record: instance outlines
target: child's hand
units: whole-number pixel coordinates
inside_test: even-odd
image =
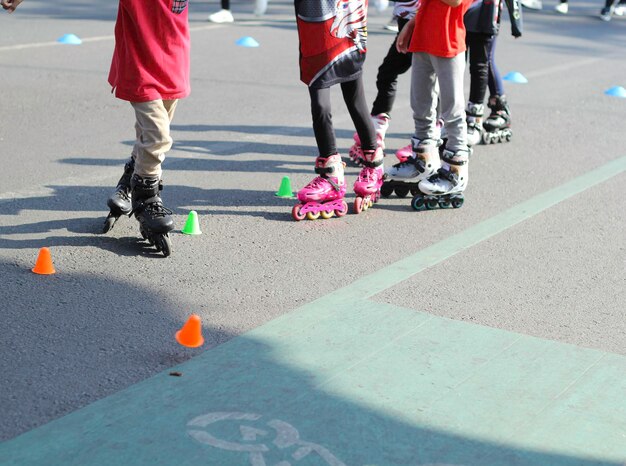
[[[414,26],[415,22],[415,18],[412,18],[405,26],[399,34],[397,38],[396,44],[396,48],[399,53],[407,53],[409,44],[411,39]]]
[[[12,13],[19,5],[23,0],[0,0],[0,5],[1,5],[3,9],[8,10],[9,13]]]

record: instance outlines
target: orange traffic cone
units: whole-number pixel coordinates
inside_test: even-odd
[[[193,348],[201,346],[205,342],[201,332],[201,321],[198,315],[192,314],[180,331],[176,332],[175,337],[179,344],[188,347]]]
[[[31,271],[37,274],[42,274],[46,275],[55,273],[49,249],[45,247],[42,247],[39,252],[37,260],[35,266]]]

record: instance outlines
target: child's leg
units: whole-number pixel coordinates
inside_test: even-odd
[[[363,167],[354,185],[356,197],[353,211],[357,214],[373,205],[378,200],[384,174],[383,163],[384,154],[382,148],[378,146],[374,125],[369,115],[365,98],[363,82],[361,77],[353,81],[342,83],[341,87],[344,99],[361,141],[362,157],[362,163]]]
[[[177,100],[164,101],[160,100],[131,104],[135,110],[136,120],[136,128],[139,136],[135,145],[133,152],[135,159],[135,173],[143,177],[155,177],[160,178],[162,173],[161,166],[166,154],[170,149],[173,141],[170,135],[170,123],[175,111]]]
[[[368,112],[368,108],[366,103],[363,82],[362,78],[360,77],[355,80],[347,82],[341,83],[341,88],[344,100],[361,142],[361,147],[363,151],[370,151],[375,150],[377,145],[375,129]]]
[[[464,107],[463,77],[465,65],[464,52],[452,58],[431,57],[436,70],[440,88],[440,104],[448,137],[447,146],[441,157],[441,168],[437,171],[437,176],[420,181],[418,188],[424,195],[416,195],[412,202],[413,207],[418,210],[425,208],[446,207],[452,206],[459,207],[463,202],[462,193],[468,184],[468,163],[469,153],[467,145],[467,130]]]
[[[343,199],[346,191],[344,175],[344,164],[340,156],[337,152],[335,136],[332,122],[330,92],[329,88],[318,89],[309,87],[313,128],[318,148],[319,154],[315,162],[315,172],[317,176],[303,188],[297,192],[297,196],[300,203],[295,206],[292,211],[292,217],[296,220],[302,220],[306,217],[312,220],[317,219],[320,215],[324,218],[328,218],[334,215],[341,216],[345,215],[348,210],[347,205]]]
[[[489,44],[491,43],[493,36],[487,34],[467,32],[466,41],[469,51],[469,62],[470,86],[469,101],[478,104],[484,103],[489,77]]]
[[[309,87],[309,91],[311,100],[311,109],[314,133],[320,157],[327,157],[337,153],[336,140],[332,120],[330,92],[330,88],[325,88],[321,89]]]
[[[465,66],[465,61],[464,52],[452,58],[442,58],[432,56],[434,66],[437,74],[440,90],[440,103],[441,111],[448,137],[447,145],[447,149],[454,153],[460,150],[467,150],[466,126],[464,106],[464,99],[463,78]]]
[[[177,101],[173,100],[167,101],[157,100],[148,102],[132,103],[136,116],[136,125],[139,135],[134,152],[136,153],[134,174],[131,180],[132,210],[139,223],[143,235],[149,237],[153,234],[166,233],[174,228],[174,223],[169,210],[164,207],[159,194],[162,188],[161,179],[162,172],[161,166],[166,154],[172,146],[172,139],[170,135],[170,122],[175,110]],[[169,247],[161,246],[165,254],[169,256]]]
[[[469,100],[466,107],[467,137],[468,145],[472,146],[478,144],[483,137],[483,129],[484,101],[488,83],[489,75],[489,49],[494,36],[489,34],[467,32],[466,39],[469,54],[470,86]]]
[[[415,128],[414,138],[419,141],[428,139],[433,140],[438,139],[439,133],[436,128],[437,112],[436,113],[438,95],[437,90],[437,76],[430,55],[418,52],[412,54],[411,92],[410,96]]]
[[[411,66],[412,54],[403,54],[398,52],[396,48],[397,34],[386,56],[378,69],[377,80],[376,84],[377,88],[377,95],[372,107],[371,115],[378,115],[382,113],[390,114],[395,100],[396,93],[397,79],[399,75],[405,73]],[[408,21],[404,19],[399,19],[398,22],[400,32]]]
[[[485,129],[489,134],[484,137],[485,142],[502,142],[510,140],[512,134],[510,130],[511,124],[511,120],[510,111],[504,91],[504,85],[495,63],[495,57],[496,35],[489,45],[489,86],[490,94],[488,102],[488,106],[491,110],[491,114],[485,121],[483,125]]]
[[[488,73],[488,83],[490,94],[490,96],[499,95],[504,95],[504,85],[499,71],[496,65],[495,60],[495,56],[496,44],[497,36],[493,36],[493,38],[488,45],[488,60],[489,64]]]

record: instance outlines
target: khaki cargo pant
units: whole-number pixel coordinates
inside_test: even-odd
[[[136,116],[136,141],[132,151],[132,156],[135,161],[134,173],[142,177],[161,177],[162,171],[161,166],[166,154],[170,149],[173,141],[170,135],[170,125],[174,115],[178,100],[155,100],[141,103],[131,102]]]

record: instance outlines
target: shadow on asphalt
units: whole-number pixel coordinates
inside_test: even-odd
[[[154,288],[146,289],[96,273],[86,275],[65,273],[47,276],[36,275],[22,265],[0,261],[3,333],[0,342],[0,353],[2,357],[2,382],[0,386],[0,411],[2,415],[0,426],[0,442],[104,397],[190,358],[199,351],[184,349],[175,342],[173,334],[184,323],[173,316],[172,309],[179,309],[179,304],[171,303],[166,292],[158,293]],[[233,337],[228,332],[210,327],[204,327],[204,335],[209,348]]]
[[[619,466],[617,463],[513,446],[497,440],[473,438],[402,421],[394,412],[391,395],[387,400],[387,409],[372,409],[355,399],[334,394],[316,375],[293,364],[280,347],[244,334],[226,346],[214,348],[178,367],[183,377],[162,378],[111,398],[34,432],[34,438],[25,437],[0,445],[0,457],[16,460],[15,464],[33,464],[38,456],[53,461],[59,455],[71,454],[71,464],[112,464],[119,457],[162,457],[176,446],[186,453],[177,460],[186,465],[201,458],[203,464],[290,464],[295,458],[305,464],[354,465],[396,465]],[[1,275],[13,278],[5,300],[16,303],[3,317],[9,330],[0,343],[0,351],[6,362],[0,387],[0,408],[3,412],[0,439],[7,439],[79,408],[183,362],[202,351],[180,349],[171,336],[182,324],[171,316],[166,296],[98,276],[36,276],[13,265],[0,262]],[[205,324],[203,331],[209,348],[229,340],[234,336]],[[488,419],[498,413],[472,413],[471,400],[467,400],[466,411],[459,409],[459,419],[469,416]],[[406,387],[414,393],[416,406],[420,403],[419,387]],[[382,398],[387,391],[383,384],[379,388]],[[32,462],[19,462],[23,455]],[[245,435],[255,430],[256,436]]]
[[[10,200],[0,200],[0,204],[3,215],[15,215],[17,221],[21,221],[19,214],[23,211],[45,211],[48,217],[57,212],[57,219],[31,223],[21,223],[0,226],[0,249],[9,249],[36,248],[52,246],[98,247],[125,256],[134,256],[141,253],[146,256],[163,257],[152,247],[138,236],[121,238],[102,234],[102,227],[108,212],[106,201],[114,188],[79,186],[49,186],[53,191],[50,195]],[[195,210],[201,215],[235,215],[259,217],[274,221],[291,221],[290,211],[295,199],[281,198],[274,195],[274,191],[266,191],[235,189],[206,189],[166,184],[162,195],[165,205],[177,215],[187,216],[190,209]],[[102,212],[98,217],[67,218],[66,212]],[[48,237],[39,239],[10,238],[6,235],[26,235],[52,233]],[[247,211],[245,207],[260,207],[264,208],[279,207],[284,208],[284,212],[260,211]],[[119,222],[136,222],[134,218],[121,217]],[[57,234],[65,230],[75,235]]]

